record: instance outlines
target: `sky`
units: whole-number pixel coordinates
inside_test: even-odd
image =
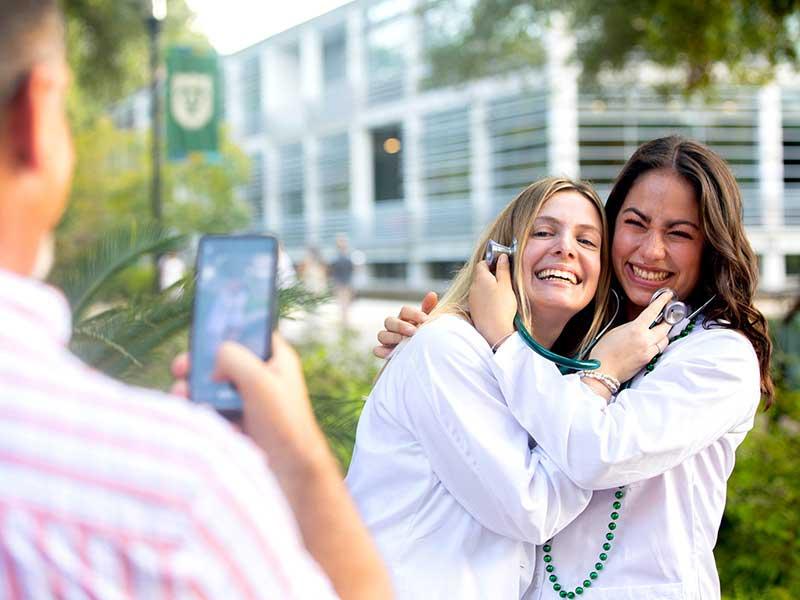
[[[223,54],[235,52],[263,39],[316,17],[349,2],[348,0],[187,0],[187,4],[198,15],[194,27],[207,36],[217,51]]]

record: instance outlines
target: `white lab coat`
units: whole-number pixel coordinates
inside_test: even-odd
[[[355,448],[347,482],[360,511],[390,569],[399,599],[519,599],[531,583],[535,547],[559,531],[586,507],[592,494],[578,487],[560,471],[540,448],[530,449],[530,437],[508,410],[492,372],[494,357],[488,344],[470,324],[449,314],[433,320],[397,351],[368,399],[360,419]]]
[[[516,334],[499,349],[491,364],[511,412],[566,475],[582,487],[598,490],[629,485],[613,547],[603,571],[583,597],[592,600],[715,600],[721,598],[713,551],[724,507],[727,481],[733,469],[736,449],[752,426],[759,401],[759,369],[755,351],[743,335],[728,329],[703,329],[698,325],[691,334],[670,344],[650,375],[641,375],[609,405],[580,382],[578,375],[561,376],[553,364],[532,352]],[[553,539],[551,554],[560,583],[570,590],[580,584],[597,561],[610,518],[613,490],[596,491],[587,509]],[[526,599],[556,598],[538,548],[534,580]],[[684,329],[685,321],[673,327],[672,336]]]

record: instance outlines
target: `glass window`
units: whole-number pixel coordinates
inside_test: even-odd
[[[784,185],[788,188],[800,189],[800,87],[795,88],[782,88],[783,130]]]
[[[264,198],[263,194],[264,186],[264,162],[262,152],[255,152],[249,155],[251,165],[250,176],[246,191],[246,199],[251,209],[252,221],[254,224],[259,225],[263,222],[264,210]]]
[[[279,150],[280,162],[280,204],[285,215],[294,216],[302,215],[304,211],[304,175],[303,148],[301,143],[283,145]]]
[[[380,202],[401,200],[403,196],[402,133],[400,125],[392,125],[372,130],[372,136],[374,179],[375,201]]]
[[[403,280],[406,278],[407,270],[407,264],[403,262],[382,262],[380,263],[372,263],[369,267],[371,276],[375,279],[384,279]]]
[[[790,276],[796,276],[800,275],[800,255],[785,255],[785,266],[786,274]]]
[[[404,91],[405,65],[405,49],[409,32],[410,4],[405,0],[383,0],[369,4],[366,13],[368,102],[373,103],[387,102],[402,97]]]
[[[323,73],[324,83],[326,87],[342,82],[346,79],[346,67],[347,61],[346,50],[346,37],[344,27],[340,27],[326,33],[323,44]]]
[[[423,122],[423,133],[421,142],[423,181],[426,199],[430,201],[451,200],[469,200],[470,192],[470,138],[468,113],[466,107],[426,115]]]
[[[260,58],[257,54],[245,58],[242,63],[241,68],[241,82],[244,122],[244,131],[246,135],[258,134],[261,130],[262,119],[261,110],[261,67]]]
[[[320,188],[323,208],[326,212],[331,211],[346,211],[350,203],[350,172],[349,149],[349,137],[347,132],[320,138],[319,166]]]
[[[452,279],[464,265],[464,261],[433,261],[428,263],[428,274],[430,279],[437,280],[448,281]]]
[[[621,168],[639,145],[653,139],[670,135],[680,135],[701,141],[719,153],[731,167],[741,187],[744,204],[744,216],[746,224],[757,224],[760,218],[758,182],[758,127],[756,90],[745,87],[717,88],[715,98],[703,104],[679,96],[667,97],[655,90],[644,88],[587,91],[579,95],[579,157],[581,177],[594,183],[602,196],[606,196]]]
[[[524,94],[500,98],[491,101],[488,108],[488,127],[490,139],[491,191],[494,207],[492,214],[496,214],[525,187],[548,173],[547,94],[545,90],[531,89]]]

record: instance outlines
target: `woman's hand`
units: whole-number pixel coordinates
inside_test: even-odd
[[[515,331],[513,323],[517,310],[517,302],[511,282],[510,267],[507,255],[501,253],[497,260],[496,275],[492,274],[486,262],[482,261],[476,267],[475,274],[469,293],[469,305],[471,318],[475,327],[493,348],[506,337]]]
[[[379,358],[385,359],[402,340],[415,334],[418,326],[426,321],[430,313],[438,303],[438,298],[436,292],[428,292],[423,299],[419,309],[403,305],[397,317],[388,316],[384,323],[385,329],[378,332],[377,337],[380,345],[373,348],[373,354]]]
[[[657,354],[665,350],[669,342],[667,335],[672,326],[664,321],[650,330],[649,327],[660,313],[663,308],[672,298],[672,293],[663,293],[634,320],[611,330],[604,335],[592,351],[589,357],[601,361],[599,372],[616,378],[621,382],[629,380]]]

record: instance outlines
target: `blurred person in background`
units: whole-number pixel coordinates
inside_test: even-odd
[[[349,311],[354,295],[353,280],[355,265],[350,251],[348,238],[345,234],[339,233],[336,239],[337,254],[329,266],[329,271],[335,296],[340,308],[341,325],[345,329],[349,324]]]
[[[570,375],[562,377],[552,364],[531,351],[514,331],[513,289],[504,281],[475,280],[469,313],[489,346],[502,340],[495,357],[497,380],[509,410],[559,468],[580,487],[595,491],[587,507],[574,521],[539,548],[535,576],[525,599],[590,597],[599,600],[646,598],[719,600],[720,588],[713,552],[725,505],[727,482],[735,464],[735,451],[752,427],[761,396],[768,408],[775,396],[770,371],[771,344],[765,319],[753,303],[758,279],[757,260],[743,229],[741,192],[728,164],[706,145],[672,135],[648,142],[637,148],[617,178],[605,207],[611,228],[612,283],[622,299],[620,324],[601,340],[610,351],[599,369],[622,380],[628,379],[619,366],[632,353],[627,336],[658,288],[670,287],[696,311],[671,328],[668,347],[654,348],[654,359],[614,395],[598,381]],[[399,319],[388,318],[376,354],[385,357],[393,345],[427,319],[427,315],[405,306]],[[436,304],[429,296],[425,308]]]
[[[61,293],[41,282],[51,261],[53,231],[63,213],[70,188],[74,157],[65,104],[70,75],[65,59],[64,23],[56,0],[1,0],[0,5],[0,245],[0,493],[0,597],[13,600],[74,597],[107,598],[333,598],[381,599],[391,596],[387,575],[344,487],[338,467],[313,416],[296,354],[276,334],[273,358],[266,364],[237,344],[226,344],[219,354],[216,376],[233,382],[244,397],[244,437],[214,413],[174,397],[123,385],[87,368],[67,348],[70,332],[69,309]]]
[[[327,288],[327,276],[325,263],[318,248],[313,245],[307,248],[300,270],[302,282],[308,291],[316,295],[321,295],[325,293]]]

